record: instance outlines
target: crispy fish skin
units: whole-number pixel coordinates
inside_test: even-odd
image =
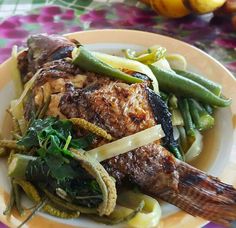
[[[198,216],[222,225],[229,226],[232,221],[236,220],[236,190],[233,186],[223,183],[217,178],[211,176],[177,159],[156,141],[150,144],[124,154],[117,156],[103,162],[102,164],[109,174],[113,176],[117,181],[117,183],[121,185],[127,182],[138,185],[142,191],[148,194],[162,199],[177,206],[191,215]],[[87,77],[82,88],[75,88],[73,84],[66,89],[61,94],[60,102],[56,108],[67,118],[74,117],[80,117],[100,126],[113,136],[119,138],[141,131],[156,124],[153,112],[149,104],[147,90],[145,84],[141,84],[129,85],[90,73],[86,73]],[[37,43],[46,42],[51,39],[48,46],[57,41],[55,37],[37,37]],[[47,81],[47,75],[48,69],[44,69],[44,73],[45,81]],[[29,47],[31,53],[34,53],[34,45]],[[60,67],[60,62],[57,62],[56,67]],[[35,37],[30,42],[34,42]],[[39,49],[36,50],[41,53]],[[28,63],[34,65],[33,63]]]
[[[153,143],[122,155],[114,157],[103,163],[104,168],[118,181],[128,181],[139,186],[142,191],[149,195],[160,198],[163,200],[175,205],[193,216],[198,216],[222,225],[229,227],[231,222],[233,222],[236,218],[236,190],[232,185],[225,184],[218,179],[207,174],[181,161],[174,158],[165,148],[158,144]]]

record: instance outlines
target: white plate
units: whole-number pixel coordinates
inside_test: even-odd
[[[220,175],[224,181],[236,183],[236,172],[232,175],[226,170],[223,176],[222,172],[225,166],[234,160],[236,157],[233,151],[236,151],[235,145],[236,109],[236,95],[235,91],[236,85],[236,81],[232,75],[227,69],[214,59],[200,50],[183,42],[165,36],[144,32],[128,30],[97,30],[95,31],[89,31],[67,34],[66,37],[74,38],[86,46],[91,50],[115,54],[120,54],[121,49],[126,48],[141,50],[156,44],[166,47],[169,53],[179,53],[186,57],[188,64],[188,68],[204,75],[208,78],[219,83],[223,86],[223,94],[227,97],[233,98],[233,102],[230,108],[219,109],[216,114],[216,123],[215,127],[204,135],[204,149],[199,159],[193,162],[193,165],[213,175]],[[10,101],[15,97],[15,92],[12,80],[12,70],[15,64],[11,58],[0,66],[0,128],[6,135],[10,128],[5,113]],[[205,219],[195,218],[181,211],[176,210],[176,208],[164,202],[163,207],[163,218],[161,222],[161,227],[198,227],[206,223]],[[66,223],[68,227],[72,226],[83,227],[108,227],[83,218],[72,220],[64,220],[49,216],[41,213],[40,215],[35,217],[29,224],[30,227],[65,227]],[[7,177],[7,170],[5,161],[0,161],[0,220],[11,226],[18,224],[21,219],[15,212],[8,220],[2,215],[9,193],[9,181]],[[236,170],[231,169],[231,173]]]

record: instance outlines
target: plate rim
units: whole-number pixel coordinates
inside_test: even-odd
[[[65,37],[85,34],[99,33],[110,32],[115,33],[113,32],[136,34],[141,34],[150,36],[150,35],[158,37],[160,37],[163,39],[173,40],[175,42],[180,43],[188,48],[194,49],[194,50],[208,58],[212,59],[210,60],[212,61],[225,71],[229,78],[233,79],[233,80],[235,84],[236,80],[232,73],[222,64],[211,56],[205,52],[194,46],[183,41],[176,39],[175,38],[159,34],[148,32],[141,31],[137,30],[117,29],[99,29],[95,30],[79,31],[77,32],[64,34]],[[9,58],[0,65],[0,68],[9,61],[10,61],[11,58]],[[236,110],[232,109],[234,115],[236,112]],[[65,227],[68,225],[64,224],[62,225]],[[235,127],[234,129],[234,134],[235,132]],[[93,42],[94,44],[97,42]],[[206,223],[205,219],[204,222],[205,223]],[[235,143],[235,141],[232,142]],[[1,216],[0,218],[1,220]]]

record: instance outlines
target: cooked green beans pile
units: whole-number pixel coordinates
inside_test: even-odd
[[[231,99],[225,99],[220,96],[220,88],[217,84],[205,79],[203,79],[199,76],[195,74],[189,73],[181,74],[181,75],[171,71],[161,69],[152,65],[148,65],[153,72],[157,79],[159,84],[160,90],[173,93],[177,95],[189,98],[193,98],[204,103],[214,106],[223,107],[229,106],[231,103]],[[189,75],[191,75],[191,79]]]

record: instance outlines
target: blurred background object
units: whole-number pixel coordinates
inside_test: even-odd
[[[187,15],[191,13],[202,14],[212,12],[219,8],[223,6],[226,1],[227,0],[144,0],[142,1],[148,4],[152,6],[151,7],[161,15],[172,18],[179,18]]]
[[[186,16],[190,14],[196,14],[200,15],[209,13],[214,12],[215,17],[231,17],[232,24],[235,29],[236,29],[236,0],[140,0],[143,2],[149,5],[160,15],[169,18],[180,18]]]

